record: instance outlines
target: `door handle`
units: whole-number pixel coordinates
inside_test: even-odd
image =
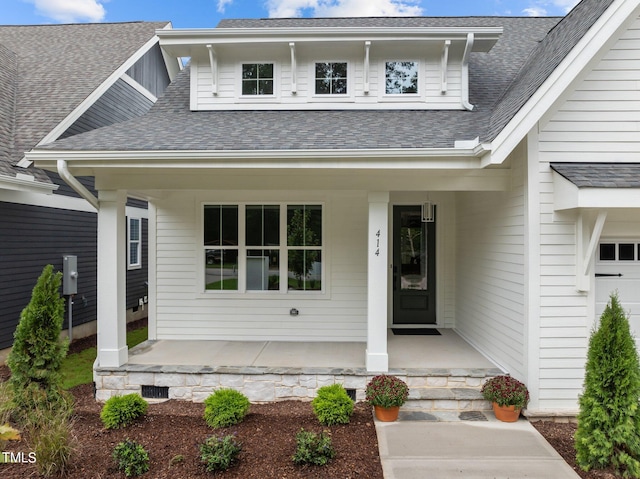
[[[622,277],[623,275],[624,274],[618,273],[613,273],[609,274],[603,273],[596,273],[595,276],[596,278],[601,277]]]

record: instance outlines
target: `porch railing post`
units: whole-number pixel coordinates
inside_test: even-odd
[[[366,360],[367,371],[384,372],[388,371],[387,332],[388,292],[388,238],[389,192],[370,192],[369,197],[368,238],[368,280],[367,287],[368,301],[367,320],[368,326]]]

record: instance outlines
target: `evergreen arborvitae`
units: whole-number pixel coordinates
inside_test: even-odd
[[[59,339],[64,318],[64,300],[59,293],[62,273],[54,273],[52,265],[46,265],[33,290],[31,300],[21,313],[20,321],[14,334],[14,343],[7,360],[11,373],[10,383],[13,389],[13,401],[19,415],[23,417],[36,407],[46,404],[50,406],[62,400],[60,367],[68,349],[68,343]]]
[[[640,396],[640,366],[634,338],[631,334],[627,317],[619,302],[617,294],[613,293],[600,319],[600,326],[591,334],[587,359],[584,392],[579,401],[578,427],[575,435],[576,461],[585,470],[606,468],[612,466],[625,477],[640,478],[640,413],[638,409]]]

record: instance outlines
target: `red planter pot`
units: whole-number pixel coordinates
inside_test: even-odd
[[[520,416],[521,408],[516,408],[513,405],[509,406],[499,406],[495,401],[492,404],[495,416],[499,420],[505,422],[516,422]]]
[[[395,406],[386,408],[381,406],[374,406],[375,415],[378,420],[385,422],[392,422],[397,420],[399,412],[400,406]]]

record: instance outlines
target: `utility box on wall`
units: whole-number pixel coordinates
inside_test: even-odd
[[[63,258],[63,295],[73,295],[77,294],[77,280],[78,276],[77,265],[77,256],[73,255],[64,255]]]

